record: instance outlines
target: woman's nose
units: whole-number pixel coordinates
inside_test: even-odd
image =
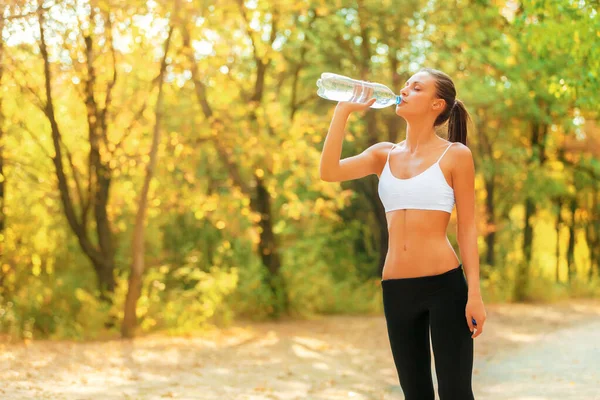
[[[405,86],[404,88],[400,90],[400,94],[402,97],[406,97],[407,93],[407,89]]]

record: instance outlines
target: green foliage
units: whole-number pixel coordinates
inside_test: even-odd
[[[591,280],[585,278],[579,275],[578,274],[570,284],[568,288],[568,293],[569,297],[576,298],[600,298],[600,279],[596,278]]]
[[[305,233],[286,254],[286,263],[283,271],[289,290],[291,309],[296,315],[307,316],[318,314],[346,313],[350,314],[375,312],[380,309],[378,293],[380,278],[366,277],[366,268],[370,266],[360,262],[362,255],[354,250],[355,239],[360,233],[358,221],[348,226],[338,225],[328,226],[316,219],[312,225],[306,228]]]
[[[236,288],[238,281],[238,272],[236,267],[227,272],[217,267],[212,267],[209,272],[202,271],[192,264],[180,267],[170,274],[167,266],[152,268],[148,271],[144,278],[143,290],[138,303],[138,316],[141,321],[140,325],[142,332],[160,331],[170,334],[178,335],[196,332],[206,328],[212,321],[227,324],[232,319],[232,311],[224,306],[225,300]],[[172,287],[167,287],[168,275],[178,283]],[[121,288],[127,287],[123,281]],[[122,310],[117,301],[117,309]]]
[[[5,20],[0,75],[0,127],[2,215],[5,224],[0,232],[0,331],[17,338],[71,338],[79,340],[117,336],[131,267],[131,243],[139,193],[145,175],[153,126],[158,62],[168,23],[175,27],[164,89],[162,135],[146,221],[145,273],[137,309],[141,332],[191,333],[213,324],[226,325],[241,317],[266,321],[285,298],[290,315],[380,312],[380,267],[383,242],[381,210],[378,206],[375,176],[337,185],[319,180],[318,169],[321,148],[335,104],[315,96],[315,81],[324,70],[380,82],[398,91],[413,72],[424,66],[442,69],[454,79],[458,93],[474,119],[468,141],[475,158],[483,295],[488,301],[512,301],[517,270],[527,270],[527,301],[553,301],[570,296],[599,297],[600,227],[600,135],[597,105],[600,99],[600,19],[592,1],[445,1],[387,0],[376,2],[297,0],[242,2],[184,1],[177,15],[170,2],[102,2],[95,20],[110,17],[111,24],[89,24],[95,79],[92,91],[98,108],[107,104],[106,135],[99,138],[101,159],[110,167],[111,183],[107,215],[117,288],[109,303],[99,300],[95,268],[65,216],[64,197],[58,190],[50,123],[44,105],[47,98],[40,38],[31,34],[38,15]],[[90,162],[90,130],[97,121],[88,115],[86,47],[77,26],[89,17],[88,7],[56,4],[45,20],[56,121],[62,132],[63,162],[76,217],[89,222],[86,233],[95,249],[99,247],[94,195],[85,190],[93,184]],[[404,125],[389,108],[350,119],[342,151],[344,157],[355,155],[376,141],[401,141]],[[535,203],[531,260],[524,259],[525,201]],[[495,231],[494,263],[488,261],[484,237]],[[108,98],[114,71],[118,77]],[[448,234],[458,253],[455,235]],[[283,282],[274,290],[269,282]]]
[[[260,321],[264,321],[269,320],[275,301],[275,296],[269,287],[266,281],[268,275],[266,270],[262,264],[256,260],[249,260],[243,263],[239,269],[239,275],[238,284],[234,293],[225,300],[225,306],[233,311],[235,317]]]
[[[14,337],[25,339],[45,338],[93,339],[111,335],[110,331],[105,331],[104,325],[110,310],[110,305],[99,300],[95,292],[81,288],[75,275],[69,274],[59,275],[50,279],[31,279],[27,285],[22,287],[8,298],[0,298],[0,332],[4,332]]]

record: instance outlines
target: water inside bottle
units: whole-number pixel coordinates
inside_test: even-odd
[[[331,74],[324,73],[321,79],[318,79],[317,83],[318,89],[317,93],[319,96],[329,100],[340,101],[351,101],[356,85],[352,80],[335,77]]]
[[[372,98],[376,98],[376,102],[370,107],[375,108],[383,108],[393,104],[399,104],[401,101],[401,97],[396,95],[388,88],[381,84],[370,82],[366,84],[346,77],[330,73],[323,73],[320,79],[317,80],[318,89],[317,94],[321,97],[329,100],[338,101],[347,101],[364,103]]]

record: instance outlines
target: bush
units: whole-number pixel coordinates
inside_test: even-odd
[[[144,274],[141,294],[137,304],[137,315],[139,322],[140,332],[146,333],[160,331],[164,333],[175,335],[186,334],[204,329],[217,320],[222,323],[226,323],[232,319],[233,313],[225,304],[225,297],[235,290],[238,282],[238,268],[232,268],[228,271],[217,267],[211,267],[208,273],[191,264],[183,266],[172,271],[170,267],[166,265],[148,269]],[[124,305],[127,289],[127,278],[121,277],[112,310],[120,322],[124,318]]]
[[[34,339],[39,338],[62,339],[66,338],[78,340],[89,339],[94,339],[105,333],[104,324],[109,315],[110,305],[100,302],[96,295],[79,286],[78,280],[73,275],[69,276],[54,275],[51,279],[29,279],[27,284],[22,286],[16,291],[12,293],[10,299],[0,298],[0,332],[6,333],[11,337],[17,339]]]

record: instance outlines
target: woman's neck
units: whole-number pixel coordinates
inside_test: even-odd
[[[406,131],[406,146],[411,153],[427,148],[439,140],[434,128],[430,122],[431,121],[424,121],[421,123],[408,123]]]

